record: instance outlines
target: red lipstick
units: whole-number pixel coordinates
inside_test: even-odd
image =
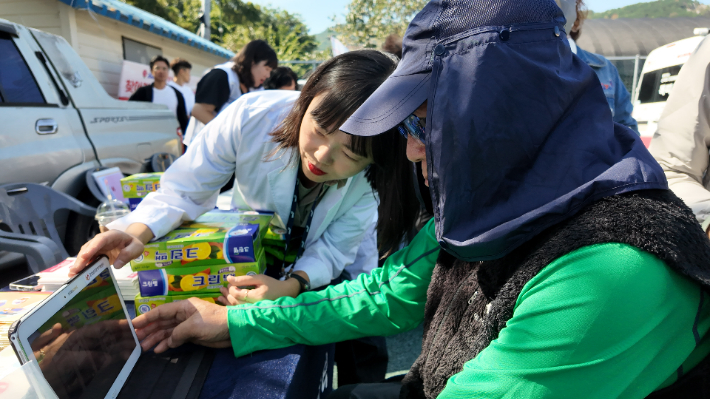
[[[326,174],[328,174],[327,173],[321,170],[314,165],[312,163],[308,162],[308,167],[310,171],[314,174],[318,176],[322,176]]]

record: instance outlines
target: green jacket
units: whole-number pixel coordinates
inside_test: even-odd
[[[409,246],[389,257],[384,266],[373,270],[370,275],[361,274],[358,279],[333,286],[321,291],[303,293],[297,298],[284,297],[272,302],[264,301],[254,304],[229,307],[229,329],[234,351],[237,357],[259,350],[280,348],[296,344],[318,345],[369,336],[387,336],[410,330],[419,325],[423,321],[427,290],[440,249],[434,235],[434,226],[431,222],[415,238]]]
[[[462,371],[450,378],[439,398],[549,398],[564,397],[637,398],[673,383],[679,375],[675,369],[690,370],[710,352],[710,303],[698,285],[674,272],[662,261],[650,254],[625,244],[609,243],[584,247],[557,259],[526,284],[516,303],[515,313],[497,339],[473,359],[466,363]],[[433,225],[430,221],[408,247],[391,256],[383,267],[352,281],[300,296],[229,308],[229,330],[235,356],[241,356],[258,350],[279,348],[295,344],[318,345],[367,336],[393,335],[413,328],[423,321],[427,290],[439,252]]]

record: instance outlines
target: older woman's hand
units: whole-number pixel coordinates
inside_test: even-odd
[[[150,311],[133,319],[133,325],[136,329],[136,333],[143,349],[147,350],[156,345],[154,352],[160,353],[188,342],[215,348],[222,348],[231,346],[226,307],[208,302],[197,298],[188,299],[161,305]]]

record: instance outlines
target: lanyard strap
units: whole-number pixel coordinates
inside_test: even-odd
[[[302,255],[305,249],[305,245],[314,214],[314,210],[321,197],[322,191],[325,184],[321,184],[316,199],[312,204],[304,231],[302,235],[300,245],[296,256],[287,273],[285,269],[287,255],[290,243],[292,230],[295,220],[295,214],[298,203],[298,188],[299,180],[297,176],[293,197],[292,205],[287,224],[286,229],[284,252],[282,253],[284,254],[281,266],[281,275],[283,276],[290,275],[295,265],[295,264]]]

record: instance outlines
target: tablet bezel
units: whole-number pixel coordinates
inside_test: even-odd
[[[104,398],[116,398],[138,359],[142,350],[134,328],[116,280],[113,274],[107,256],[101,256],[93,262],[81,273],[70,280],[37,306],[30,312],[19,320],[10,334],[10,341],[22,365],[36,359],[32,351],[27,351],[23,348],[30,348],[29,337],[33,334],[54,315],[58,312],[96,278],[104,269],[108,269],[111,276],[111,280],[117,293],[136,346]],[[48,381],[42,380],[45,384],[49,385]]]

